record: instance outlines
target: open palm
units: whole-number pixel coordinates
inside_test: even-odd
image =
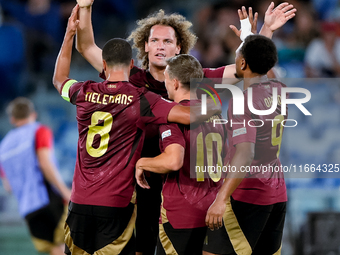
[[[287,3],[287,2],[282,3],[279,5],[274,9],[274,3],[272,2],[268,8],[265,14],[264,22],[267,27],[272,31],[274,31],[279,28],[283,26],[286,22],[295,16],[295,12],[297,11],[292,4]]]

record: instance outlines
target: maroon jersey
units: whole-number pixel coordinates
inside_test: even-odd
[[[158,124],[167,123],[168,113],[175,104],[166,100],[144,88],[137,88],[128,82],[112,82],[106,81],[98,83],[92,81],[80,82],[73,80],[68,80],[63,86],[61,94],[64,99],[69,101],[77,106],[77,116],[79,136],[76,164],[72,187],[71,201],[78,204],[83,204],[116,207],[126,207],[132,198],[134,187],[134,166],[140,156],[143,139],[143,129],[145,123],[154,123]]]
[[[240,143],[247,142],[255,143],[255,155],[245,179],[241,183],[232,195],[235,200],[260,205],[267,205],[287,201],[286,188],[283,173],[280,168],[281,164],[279,158],[283,129],[281,122],[288,118],[285,116],[281,115],[281,100],[280,102],[281,88],[286,86],[278,81],[272,81],[258,84],[252,84],[249,88],[253,89],[253,98],[252,100],[254,108],[258,110],[269,110],[272,106],[273,96],[272,91],[275,86],[278,92],[278,103],[274,112],[269,115],[258,115],[251,113],[248,107],[248,90],[244,90],[244,105],[245,115],[233,115],[233,99],[230,100],[228,111],[228,122],[229,162],[233,157],[236,150],[236,145]]]
[[[163,207],[166,211],[167,218],[173,227],[177,229],[204,227],[206,214],[209,207],[213,202],[219,189],[222,185],[224,176],[222,170],[227,152],[227,137],[225,125],[217,125],[213,127],[212,119],[220,117],[215,115],[211,119],[204,123],[195,126],[191,125],[191,131],[189,126],[173,124],[161,125],[160,130],[161,139],[160,144],[162,153],[168,145],[175,144],[179,144],[184,147],[185,151],[183,166],[179,171],[168,173],[162,192],[163,196]],[[206,172],[208,165],[217,166],[221,166],[221,171],[210,174]],[[195,100],[185,100],[180,103],[186,105],[195,103]]]
[[[164,81],[163,83],[155,79],[148,70],[142,69],[135,66],[131,70],[129,79],[130,83],[138,87],[144,87],[153,92],[160,95],[165,98],[168,98],[167,90],[166,90]],[[160,154],[158,143],[158,125],[149,124],[145,131],[145,138],[148,142],[144,146],[142,152],[142,157],[154,157]],[[203,68],[205,78],[222,78],[225,67],[215,68],[217,69]],[[106,79],[104,70],[99,76],[105,80]],[[201,89],[196,91],[199,93],[202,93]]]
[[[165,98],[167,98],[168,97],[164,82],[161,82],[155,79],[154,78],[149,71],[149,70],[142,69],[135,66],[131,69],[129,81],[134,85],[138,87],[144,87],[153,92],[160,95]],[[203,68],[204,76],[206,78],[222,78],[225,67],[224,66],[219,68],[213,69],[207,68]],[[104,71],[99,75],[104,80],[106,79]]]

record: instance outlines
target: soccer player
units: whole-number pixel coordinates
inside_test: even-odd
[[[69,206],[69,213],[66,221],[65,230],[66,254],[87,254],[134,254],[135,250],[133,230],[136,215],[135,211],[134,184],[134,169],[136,162],[140,157],[141,148],[145,123],[163,124],[171,121],[190,124],[190,109],[164,99],[160,96],[143,88],[137,88],[128,82],[130,71],[133,66],[132,51],[131,47],[127,41],[122,39],[113,39],[107,42],[102,50],[103,67],[107,80],[97,83],[92,81],[78,82],[68,77],[70,68],[73,41],[78,23],[76,17],[78,5],[73,10],[69,20],[64,39],[55,66],[53,81],[54,86],[65,100],[77,106],[77,116],[79,136],[76,164],[72,187],[71,200]]]
[[[281,253],[281,243],[284,224],[287,197],[285,183],[282,172],[269,170],[270,168],[277,169],[281,166],[279,156],[283,130],[282,122],[288,117],[281,114],[281,105],[280,100],[281,90],[285,85],[277,81],[270,81],[265,74],[277,63],[277,52],[274,43],[269,39],[260,35],[251,35],[246,38],[244,44],[236,55],[236,71],[238,76],[244,78],[244,101],[245,111],[244,115],[233,115],[233,102],[236,98],[230,99],[228,111],[228,134],[229,148],[228,155],[230,165],[236,171],[228,173],[227,177],[214,202],[209,209],[206,218],[206,223],[209,227],[204,246],[205,255],[210,254],[258,254],[265,255]],[[252,93],[252,104],[255,109],[264,111],[272,108],[272,104],[274,100],[273,88],[277,89],[277,105],[273,109],[273,113],[265,115],[254,114],[250,111],[247,99],[248,93]],[[248,174],[244,171],[248,169]]]
[[[139,21],[137,27],[128,38],[134,41],[134,46],[138,51],[138,57],[142,62],[142,69],[134,66],[130,74],[129,81],[134,85],[138,87],[144,87],[166,98],[167,94],[164,82],[164,72],[167,59],[179,54],[188,54],[190,50],[194,45],[197,38],[190,30],[192,24],[182,16],[177,14],[166,15],[162,10]],[[138,213],[136,226],[137,244],[137,251],[141,252],[145,255],[153,255],[158,231],[158,223],[160,200],[161,180],[160,176],[154,174],[147,178],[152,189],[144,190],[137,186],[138,206]],[[80,22],[77,33],[77,49],[83,56],[98,72],[102,72],[102,65],[101,49],[95,43],[91,21],[91,12],[93,0],[77,0],[80,7],[79,14],[79,20]],[[271,3],[266,13],[265,23],[260,33],[265,35],[271,37],[274,31],[283,25],[295,15],[295,8],[287,3],[282,3],[274,9],[274,4]],[[148,125],[146,132],[146,141],[142,151],[142,156],[153,157],[159,154],[157,126],[152,125]],[[230,78],[235,78],[235,65],[230,65],[215,69],[203,68],[204,76],[208,78],[229,78],[228,82],[231,82]],[[244,18],[249,17],[246,13],[246,9],[242,7],[242,11]],[[101,77],[106,78],[102,73]],[[239,79],[234,79],[236,83]],[[249,16],[252,19],[251,12]]]
[[[48,127],[43,125],[36,121],[37,117],[33,103],[27,98],[19,97],[10,102],[7,108],[7,112],[11,122],[15,127],[5,136],[0,145],[0,176],[4,182],[4,186],[8,191],[13,193],[17,200],[20,214],[25,220],[30,232],[33,243],[38,252],[44,252],[53,255],[62,255],[64,242],[63,226],[66,218],[67,208],[65,204],[70,198],[71,191],[64,183],[61,178],[56,167],[56,163],[53,151],[53,138],[52,131]]]
[[[214,200],[218,191],[222,184],[221,172],[204,173],[203,167],[207,165],[218,166],[222,169],[224,157],[227,153],[226,130],[226,125],[213,126],[213,118],[220,118],[216,114],[208,121],[198,125],[190,126],[171,124],[161,125],[159,129],[161,136],[160,145],[162,153],[155,158],[140,158],[136,165],[136,179],[139,185],[146,189],[150,188],[144,177],[144,170],[156,173],[167,174],[162,192],[163,201],[161,209],[161,221],[157,246],[157,255],[173,254],[184,255],[188,254],[195,255],[201,255],[203,243],[207,229],[205,222],[206,211]],[[182,54],[167,60],[167,66],[165,70],[165,84],[168,92],[169,98],[183,105],[197,104],[196,88],[190,82],[190,78],[203,79],[203,71],[199,61],[192,56],[186,54]],[[190,165],[190,161],[198,163]],[[198,171],[196,166],[200,167]]]

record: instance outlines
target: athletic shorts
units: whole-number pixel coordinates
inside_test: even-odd
[[[163,224],[159,224],[159,238],[157,242],[157,255],[175,254],[182,255],[202,255],[202,250],[203,242],[207,232],[207,227],[196,228],[190,229],[174,229],[171,224],[168,222]]]
[[[28,226],[33,243],[37,251],[42,252],[49,253],[54,246],[61,245],[64,243],[64,232],[63,230],[67,214],[67,206],[63,202],[61,197],[50,200],[50,204],[38,210],[27,215],[25,218],[26,223]]]
[[[159,222],[161,200],[162,180],[161,174],[150,173],[150,176],[146,178],[151,188],[149,189],[143,189],[138,185],[136,186],[137,196],[137,209],[136,232],[136,252],[143,252],[143,255],[154,255],[155,251],[158,234]]]
[[[213,231],[209,229],[207,231],[207,235],[204,241],[203,250],[212,253],[226,255],[234,254],[253,255],[266,255],[281,254],[281,246],[284,223],[286,211],[286,202],[278,203],[271,205],[256,205],[237,201],[231,198],[230,202],[227,203],[227,207],[223,217],[224,225],[219,229]]]
[[[70,202],[68,214],[64,229],[65,233],[65,254],[80,254],[85,255],[89,254],[130,255],[135,255],[135,239],[133,233],[136,216],[136,207],[132,202],[126,208],[86,205],[83,205]]]

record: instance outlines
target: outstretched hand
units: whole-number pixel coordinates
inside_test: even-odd
[[[68,22],[67,26],[66,33],[72,35],[70,36],[74,36],[76,34],[77,28],[79,24],[78,15],[79,5],[77,4],[73,9],[71,14],[68,20]]]
[[[269,6],[265,14],[264,23],[264,25],[268,27],[271,31],[274,31],[283,26],[286,22],[294,17],[297,10],[295,9],[293,5],[286,2],[282,3],[279,5],[274,9],[274,2],[272,2]]]
[[[257,24],[258,14],[256,11],[254,15],[253,14],[252,7],[249,7],[248,12],[247,14],[247,10],[246,9],[243,5],[241,9],[238,9],[238,13],[240,20],[244,20],[244,19],[248,18],[248,13],[249,13],[249,21],[251,25],[251,32],[255,34],[257,33]],[[228,26],[230,27],[235,34],[239,37],[240,37],[241,33],[241,29],[239,30],[233,25]]]
[[[150,187],[145,177],[143,168],[142,168],[139,163],[140,161],[141,160],[137,161],[136,165],[136,169],[135,176],[137,183],[139,186],[145,189],[150,189]]]
[[[79,6],[79,7],[83,8],[81,7],[89,7],[93,4],[94,0],[77,0],[77,2]]]

